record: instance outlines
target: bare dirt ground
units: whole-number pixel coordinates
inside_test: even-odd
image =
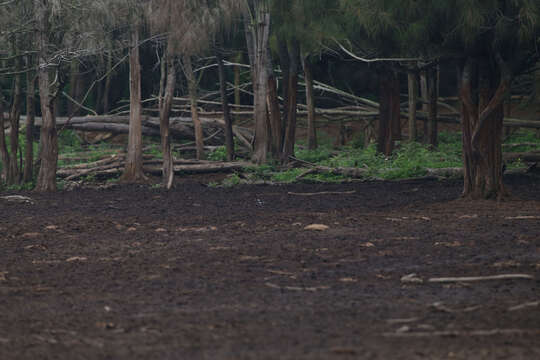
[[[334,185],[248,186],[223,189],[209,188],[195,181],[183,181],[171,192],[136,186],[121,186],[104,190],[85,189],[55,194],[27,194],[35,203],[10,203],[0,200],[0,359],[412,359],[540,359],[540,180],[523,176],[505,179],[515,198],[504,203],[459,201],[461,182],[414,181],[395,183],[361,183]],[[481,276],[524,273],[533,279],[440,283],[427,282],[432,277]],[[304,229],[312,223],[329,227],[322,231]],[[402,282],[402,277],[414,273],[417,282]],[[297,194],[325,192],[338,192],[305,196]]]

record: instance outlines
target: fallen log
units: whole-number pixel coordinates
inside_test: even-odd
[[[540,152],[536,152],[532,151],[533,152],[517,153],[504,153],[503,156],[504,161],[510,162],[512,161],[521,160],[525,162],[536,162],[536,163],[540,162]]]

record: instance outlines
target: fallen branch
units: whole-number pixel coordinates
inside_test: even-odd
[[[429,332],[425,331],[417,332],[403,332],[383,333],[383,336],[388,337],[441,337],[476,336],[485,336],[508,335],[533,335],[540,334],[540,329],[494,329],[490,330],[484,330],[462,331],[435,331]]]
[[[288,192],[289,195],[300,196],[310,196],[329,195],[340,195],[353,194],[357,192],[354,190],[352,191],[339,192],[327,191],[312,193],[304,193]]]
[[[519,279],[534,280],[533,276],[525,274],[503,274],[499,275],[484,276],[466,277],[450,277],[432,278],[428,279],[428,282],[435,283],[441,283],[462,282],[476,282],[481,281],[504,280],[515,280]]]
[[[540,305],[540,301],[537,301],[533,302],[529,302],[522,304],[518,305],[508,308],[508,311],[515,311],[524,309],[532,307],[539,307]]]

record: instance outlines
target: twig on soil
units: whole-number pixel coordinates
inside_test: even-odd
[[[300,196],[310,196],[329,195],[342,195],[353,194],[357,192],[354,190],[353,191],[337,192],[331,191],[327,191],[312,193],[304,193],[288,192],[289,195]]]
[[[532,307],[536,307],[540,306],[540,301],[537,301],[533,302],[529,302],[522,304],[518,305],[508,308],[508,311],[515,311],[524,309]]]
[[[296,291],[300,291],[315,292],[319,290],[325,290],[330,288],[328,286],[308,287],[284,286],[280,286],[266,281],[265,286],[275,289],[283,290]]]
[[[531,335],[540,334],[540,329],[494,329],[490,330],[484,330],[462,331],[435,331],[429,332],[425,331],[419,332],[401,332],[383,333],[383,336],[388,337],[446,337],[469,336],[485,336],[508,335]]]
[[[504,280],[521,279],[534,280],[533,276],[525,274],[503,274],[499,275],[484,276],[466,277],[452,277],[430,278],[427,282],[436,283],[462,282],[490,281],[491,280]]]
[[[477,310],[482,307],[482,305],[472,306],[466,308],[460,309],[452,309],[446,306],[445,306],[443,302],[436,302],[430,305],[430,306],[439,311],[449,313],[450,313],[471,312]]]

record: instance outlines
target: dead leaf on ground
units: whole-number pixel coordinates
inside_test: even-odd
[[[66,258],[66,262],[73,262],[77,261],[82,262],[87,261],[87,257],[77,256],[73,256],[75,257],[71,257],[67,259]]]
[[[111,322],[97,322],[96,325],[99,328],[108,330],[116,328],[116,324]]]
[[[24,247],[25,250],[34,250],[32,249],[43,250],[43,251],[47,250],[47,247],[45,245],[39,244],[35,244],[33,245],[29,245]]]
[[[207,232],[216,231],[218,230],[217,227],[213,226],[204,226],[202,227],[180,227],[175,230],[178,232]]]
[[[232,247],[228,246],[217,246],[213,247],[210,247],[209,250],[212,251],[221,251],[232,250]]]
[[[462,215],[458,217],[461,219],[475,219],[479,217],[477,214],[472,214],[474,215]]]
[[[28,233],[24,233],[22,236],[22,237],[27,238],[35,238],[40,236],[42,234],[35,232],[30,232]]]
[[[154,231],[158,232],[163,233],[167,232],[167,229],[163,228],[158,228]]]
[[[49,225],[44,228],[47,230],[52,230],[50,231],[58,230],[59,228],[58,226],[54,225]]]
[[[358,279],[350,277],[346,277],[339,279],[340,282],[349,283],[353,283],[358,282]]]
[[[261,259],[261,257],[257,256],[240,256],[239,259],[241,261],[252,261]]]
[[[360,244],[361,247],[367,247],[365,248],[376,247],[374,246],[376,245],[371,242],[368,242]]]
[[[540,216],[516,216],[514,217],[505,217],[506,220],[540,220]]]
[[[295,274],[291,272],[279,270],[267,270],[267,272],[277,275],[290,276],[294,276]]]
[[[7,272],[0,272],[0,281],[7,281],[6,275],[10,272],[5,271]]]
[[[305,227],[304,226],[304,230],[319,231],[324,231],[329,229],[329,226],[322,224],[312,224]]]
[[[423,283],[423,279],[417,276],[418,275],[414,273],[403,276],[400,280],[404,283]]]
[[[443,246],[452,248],[455,247],[461,247],[462,245],[459,241],[456,241],[452,242],[438,242],[434,243],[434,246]]]

